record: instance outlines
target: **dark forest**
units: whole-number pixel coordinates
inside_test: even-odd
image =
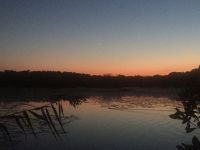
[[[108,75],[93,75],[85,74],[70,72],[44,71],[16,71],[6,70],[0,73],[0,87],[34,87],[57,88],[74,88],[78,87],[93,88],[110,88],[133,87],[161,87],[165,88],[170,87],[180,88],[187,87],[200,87],[200,67],[190,71],[184,72],[173,72],[166,75],[142,76],[128,76],[120,75],[116,76]]]

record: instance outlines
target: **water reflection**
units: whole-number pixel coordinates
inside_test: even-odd
[[[200,127],[200,120],[199,122],[200,114],[200,107],[195,104],[195,102],[191,101],[185,101],[181,103],[183,104],[183,110],[181,110],[178,108],[174,109],[177,111],[173,114],[169,115],[171,119],[177,119],[182,121],[183,122],[181,123],[186,125],[185,129],[187,133],[189,133]]]
[[[178,145],[175,147],[179,150],[200,150],[200,141],[199,140],[195,135],[192,139],[192,144],[186,144],[182,143],[182,145]]]
[[[200,101],[200,94],[198,89],[194,89],[193,87],[192,89],[186,88],[188,89],[184,89],[179,95],[181,102],[182,100],[182,106],[183,104],[182,111],[179,107],[175,108],[176,112],[173,114],[169,115],[170,118],[173,119],[181,120],[182,124],[185,124],[185,129],[186,133],[190,133],[194,131],[195,130],[200,128],[200,106],[198,102]],[[192,144],[188,144],[182,143],[181,145],[177,145],[177,149],[180,150],[200,150],[200,144],[199,140],[195,135],[192,139]]]
[[[179,106],[180,106],[181,103],[178,101],[173,100],[166,97],[160,97],[156,98],[152,96],[139,96],[141,97],[135,96],[124,96],[119,99],[111,100],[104,99],[100,98],[95,98],[99,100],[97,101],[103,106],[101,107],[106,107],[110,109],[116,110],[127,111],[147,110],[156,111],[169,111],[173,109],[174,107]]]
[[[32,105],[26,105],[33,108],[29,109],[25,109],[25,110],[12,113],[6,115],[0,116],[0,146],[1,148],[6,147],[4,148],[12,147],[17,144],[23,140],[23,136],[26,137],[29,135],[31,135],[37,139],[39,135],[50,134],[58,141],[62,134],[67,134],[67,130],[66,132],[64,127],[73,121],[78,119],[79,118],[73,115],[67,116],[69,115],[64,114],[64,109],[66,109],[65,105],[63,100],[55,102],[49,103],[38,107],[36,107]],[[70,104],[76,107],[76,106],[81,104],[83,100],[86,100],[83,98],[75,97],[72,103],[72,98],[69,100]],[[15,105],[16,107],[19,105]]]
[[[133,150],[131,149],[142,150],[148,149],[151,150],[160,149],[165,150],[172,149],[176,149],[176,145],[182,141],[190,142],[192,137],[193,137],[192,144],[181,144],[177,146],[177,149],[185,149],[197,147],[198,143],[198,136],[188,136],[185,139],[185,133],[181,133],[179,120],[184,123],[187,133],[195,133],[198,127],[199,111],[199,107],[197,103],[186,101],[177,101],[170,96],[162,95],[157,91],[152,94],[133,94],[111,93],[109,92],[104,95],[96,94],[87,95],[83,94],[74,95],[76,94],[69,95],[53,93],[48,96],[38,95],[39,99],[29,99],[31,96],[21,101],[12,99],[9,103],[4,101],[1,103],[0,132],[0,148],[15,147],[16,150],[26,149],[26,140],[29,139],[27,145],[30,143],[38,143],[34,141],[39,141],[39,146],[33,148],[29,145],[27,149],[37,150],[50,149],[74,149],[78,150],[89,149],[105,150],[120,149]],[[173,122],[170,118],[174,119],[178,120]],[[82,118],[78,121],[73,121],[80,118]],[[159,93],[156,97],[155,93]],[[67,148],[62,145],[67,145]],[[176,106],[175,112],[173,111]]]
[[[70,105],[71,105],[75,108],[80,105],[84,102],[86,102],[86,98],[82,96],[77,96],[69,99],[68,97],[67,101],[68,100]]]

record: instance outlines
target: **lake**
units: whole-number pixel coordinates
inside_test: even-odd
[[[55,149],[60,150],[146,150],[176,150],[180,148],[182,143],[191,144],[194,137],[199,135],[197,112],[190,113],[195,109],[198,109],[198,104],[186,103],[178,100],[175,90],[161,89],[130,90],[125,89],[121,90],[95,90],[88,92],[88,89],[83,91],[79,90],[75,91],[71,90],[66,91],[57,89],[53,91],[43,90],[34,90],[30,91],[25,89],[23,90],[12,90],[12,92],[6,92],[2,89],[0,108],[0,149],[23,150],[27,149],[32,150],[42,150],[46,149],[51,150]],[[184,118],[179,117],[184,116]]]

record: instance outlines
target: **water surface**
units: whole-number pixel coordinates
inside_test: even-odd
[[[9,115],[10,116],[0,118],[1,131],[0,136],[0,145],[1,149],[8,149],[21,150],[25,149],[34,150],[40,150],[47,149],[51,150],[55,149],[64,150],[68,149],[73,150],[147,150],[177,150],[176,146],[182,143],[190,144],[194,135],[198,137],[199,129],[194,129],[190,132],[186,134],[186,123],[182,124],[182,120],[174,119],[171,115],[176,113],[175,107],[183,111],[184,111],[184,106],[182,102],[165,95],[158,95],[160,96],[142,94],[138,95],[127,95],[129,96],[124,95],[118,96],[107,96],[95,95],[84,98],[85,97],[77,97],[74,99],[59,99],[54,101],[46,99],[29,100],[25,101],[16,100],[7,102],[3,99],[0,105],[0,112],[1,116]],[[31,123],[30,126],[25,114],[27,113]],[[45,113],[46,115],[47,121],[43,118]]]

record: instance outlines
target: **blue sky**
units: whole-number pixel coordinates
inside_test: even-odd
[[[0,69],[27,70],[25,69],[36,70],[56,70],[82,72],[94,74],[102,74],[106,73],[135,75],[136,74],[148,75],[153,74],[165,74],[171,71],[184,71],[200,65],[200,47],[199,43],[200,31],[200,1],[196,0],[100,0],[27,0],[0,0]]]

